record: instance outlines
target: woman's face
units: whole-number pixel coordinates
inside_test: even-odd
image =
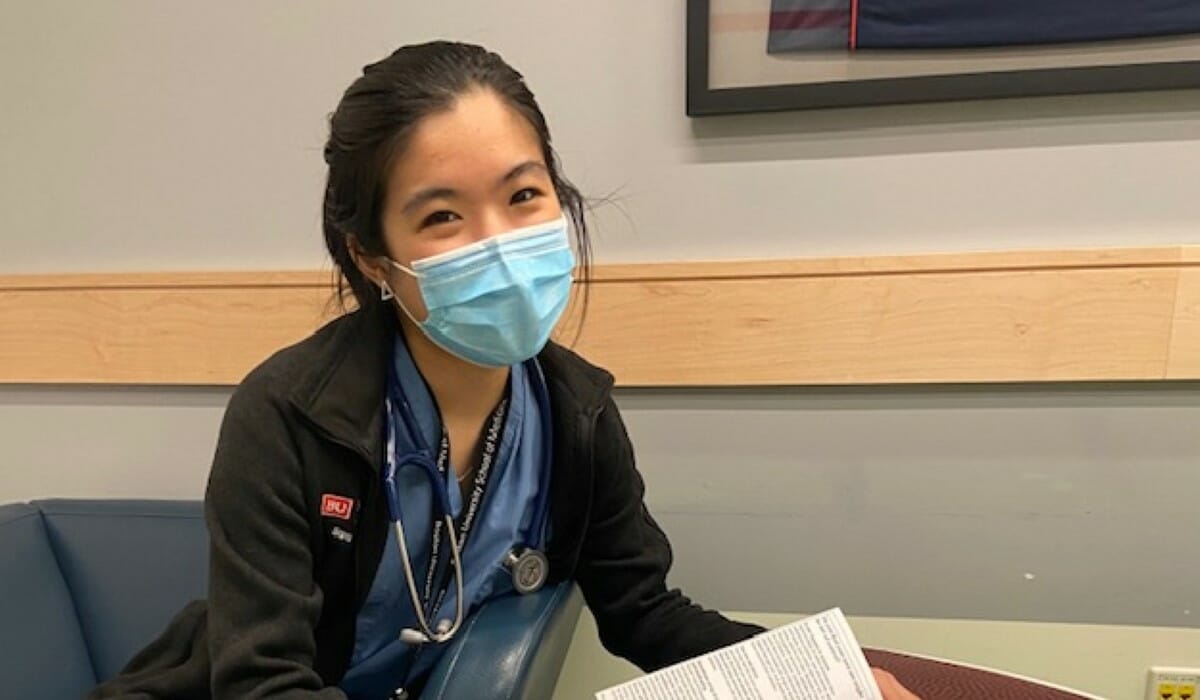
[[[554,220],[562,214],[534,127],[491,91],[482,89],[462,95],[449,111],[431,115],[418,123],[405,149],[399,154],[389,174],[382,223],[385,246],[392,259],[410,268],[412,262],[519,228]],[[427,317],[415,278],[388,265],[387,278],[398,299],[418,321]]]

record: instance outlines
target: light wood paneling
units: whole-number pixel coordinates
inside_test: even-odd
[[[1167,377],[1173,379],[1200,378],[1200,251],[1197,251],[1195,266],[1181,270],[1175,308],[1172,341],[1168,357]]]
[[[201,275],[97,275],[2,279],[0,287],[0,382],[12,383],[233,384],[275,350],[305,337],[323,321],[330,292],[327,274],[210,273]]]
[[[1160,379],[1164,377],[1178,269],[1120,269],[1098,270],[984,272],[675,281],[646,281],[596,286],[580,342],[586,353],[616,366],[621,382],[633,385],[752,385],[1050,381]]]
[[[609,367],[624,386],[685,386],[1200,379],[1200,250],[1188,246],[1136,249],[1014,252],[769,261],[608,265],[595,269],[586,322],[577,335],[578,313],[569,316],[559,334],[596,363]],[[273,351],[304,337],[333,313],[329,272],[253,271],[15,276],[0,277],[0,383],[232,384]]]

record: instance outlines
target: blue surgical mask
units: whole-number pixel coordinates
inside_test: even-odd
[[[391,260],[392,266],[415,277],[429,316],[422,323],[412,319],[434,343],[453,354],[478,365],[500,367],[519,363],[535,356],[544,347],[567,304],[573,279],[575,259],[568,240],[568,225],[565,216],[550,222],[519,229],[413,262],[410,268]]]

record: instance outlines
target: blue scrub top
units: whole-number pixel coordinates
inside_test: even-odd
[[[535,384],[524,364],[511,366],[510,402],[496,458],[478,516],[462,556],[467,616],[489,599],[514,592],[510,573],[502,562],[511,549],[522,544],[544,549],[545,543],[534,539],[544,531],[544,523],[533,523],[543,479],[543,441],[552,437],[544,434]],[[401,629],[417,625],[396,542],[395,527],[391,527],[382,560],[366,600],[356,620],[356,639],[349,669],[339,687],[353,700],[384,700],[398,686],[403,686],[429,672],[445,649],[447,644],[410,645],[398,639]],[[418,586],[423,586],[430,554],[433,508],[432,488],[424,471],[412,465],[398,471],[397,480],[407,545]],[[426,445],[435,446],[441,442],[442,426],[435,402],[401,338],[397,337],[393,359],[399,384],[411,408]],[[456,592],[452,580],[441,607],[429,620],[431,627],[444,618],[453,621],[456,608]],[[457,518],[464,505],[452,468],[445,476],[453,514]],[[397,430],[397,450],[405,449],[402,429]]]

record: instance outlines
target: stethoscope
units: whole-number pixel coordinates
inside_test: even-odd
[[[418,627],[402,629],[400,640],[410,644],[445,643],[452,639],[462,625],[464,613],[464,581],[461,549],[451,513],[450,497],[444,474],[438,469],[437,456],[426,443],[410,407],[401,390],[394,368],[390,367],[386,407],[387,439],[385,469],[383,478],[389,516],[394,526],[399,554]],[[445,618],[432,627],[419,593],[406,541],[396,480],[399,470],[408,466],[417,466],[429,480],[436,508],[440,511],[444,531],[449,545],[456,596],[456,609],[453,622]],[[524,363],[538,405],[543,437],[541,448],[541,478],[530,531],[539,533],[537,539],[510,550],[501,563],[512,575],[514,588],[518,593],[529,594],[540,590],[548,578],[549,565],[546,556],[534,545],[544,541],[549,503],[549,480],[552,455],[552,422],[545,378],[536,360],[532,359]],[[403,424],[413,450],[400,456],[396,420],[397,415]],[[439,600],[432,612],[441,605]]]

